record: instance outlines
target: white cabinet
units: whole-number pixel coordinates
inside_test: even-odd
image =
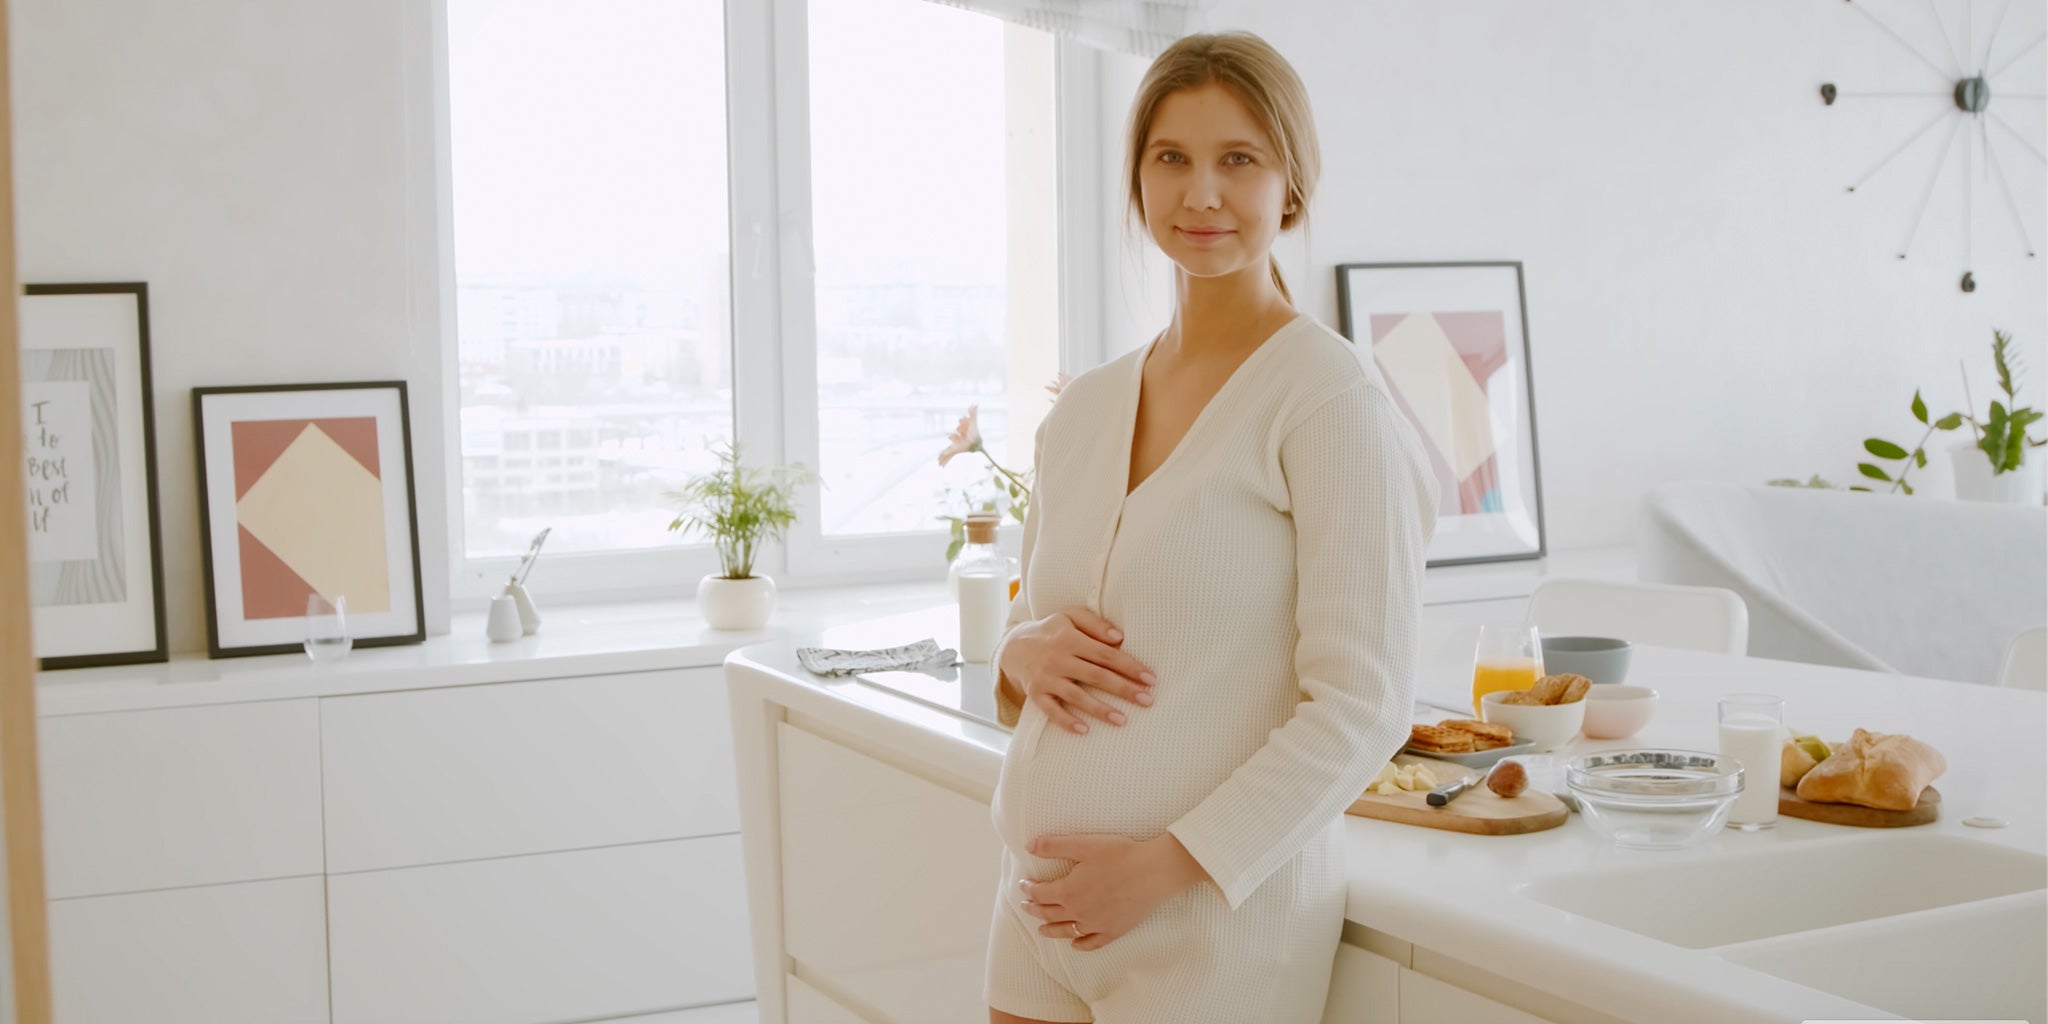
[[[832,1000],[792,974],[784,977],[789,1021],[807,1024],[870,1024],[866,1020]]]
[[[719,669],[706,668],[329,698],[321,707],[325,771],[327,870],[338,873],[738,832],[739,825],[728,706]]]
[[[614,1019],[593,1024],[759,1024],[760,1017],[756,1003],[748,1001],[692,1009]],[[866,1024],[857,1020],[854,1024]]]
[[[38,723],[47,893],[53,899],[322,873],[318,707],[313,699],[52,717]]]
[[[750,946],[738,836],[717,837],[332,876],[328,901],[334,1024],[457,1023],[520,1024],[596,1019],[752,997]]]
[[[1551,1024],[1551,1022],[1407,968],[1399,968],[1399,1003],[1401,1024]]]
[[[328,1022],[326,952],[322,914],[323,886],[320,877],[313,877],[57,900],[49,904],[49,937],[55,1022],[63,1024],[322,1024]]]
[[[1000,846],[987,804],[786,723],[778,724],[782,897],[785,951],[813,977],[900,1024],[943,1024],[987,1018],[982,982]],[[806,1020],[792,1011],[791,1022]]]
[[[1339,944],[1335,960],[1330,991],[1322,1024],[1399,1024],[1402,1020],[1399,996],[1399,976],[1403,968],[1392,960],[1348,944]]]

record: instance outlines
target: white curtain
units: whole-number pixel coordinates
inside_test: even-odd
[[[1205,30],[1204,14],[1213,0],[932,0],[944,4],[989,15],[1101,48],[1148,58],[1156,55],[1172,42],[1186,34]]]

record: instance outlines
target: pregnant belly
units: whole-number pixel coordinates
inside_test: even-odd
[[[992,804],[999,835],[1012,852],[1022,856],[1025,842],[1037,835],[1100,832],[1140,839],[1155,838],[1210,794],[1262,745],[1271,726],[1216,728],[1212,715],[1206,729],[1196,719],[1196,706],[1164,701],[1150,709],[1123,705],[1129,720],[1121,728],[1091,719],[1089,733],[1077,734],[1047,723],[1036,707],[1027,707],[1004,763]]]

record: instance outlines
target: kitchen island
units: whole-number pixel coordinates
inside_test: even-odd
[[[1661,690],[1656,719],[1637,737],[1615,741],[1575,740],[1562,754],[1640,747],[1715,748],[1715,701],[1729,692],[1769,692],[1785,698],[1788,726],[1838,740],[1857,728],[1914,734],[1946,754],[1941,819],[1906,830],[1857,829],[1787,818],[1767,832],[1725,832],[1687,851],[1616,849],[1575,814],[1560,828],[1518,836],[1477,836],[1347,816],[1348,916],[1325,1020],[1355,1024],[1604,1024],[1615,1021],[1669,1024],[1937,1018],[2043,1020],[2048,956],[2048,698],[2042,694],[1794,663],[1639,647],[1628,681]],[[787,643],[741,649],[727,660],[760,1012],[763,1024],[906,1024],[986,1020],[980,985],[998,853],[987,809],[1009,733],[995,724],[986,665],[964,665],[957,680],[888,672],[868,679],[817,677],[801,669]],[[1454,705],[1469,697],[1470,630],[1427,615],[1418,696]],[[953,635],[953,610],[947,606],[826,632],[826,646],[868,648]],[[1999,829],[1965,826],[1970,818],[2003,820]]]

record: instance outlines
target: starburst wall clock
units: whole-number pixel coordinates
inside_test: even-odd
[[[1992,193],[1988,200],[2009,217],[2013,244],[2028,259],[2036,259],[2037,247],[2015,198],[2014,179],[2021,168],[2048,167],[2048,156],[2013,125],[2012,117],[2039,119],[2043,111],[2043,82],[2012,73],[2024,60],[2041,49],[2048,34],[2025,35],[2012,30],[2014,0],[1996,0],[1998,8],[1983,28],[1977,24],[1975,0],[1961,0],[1960,31],[1951,31],[1955,21],[1933,0],[1925,0],[1925,14],[1909,23],[1900,17],[1881,18],[1866,0],[1844,0],[1918,63],[1914,88],[1894,90],[1845,89],[1830,81],[1819,88],[1825,105],[1867,100],[1884,103],[1919,119],[1901,141],[1847,187],[1849,194],[1881,175],[1930,137],[1941,138],[1940,154],[1929,173],[1896,255],[1904,261],[1918,238],[1933,194],[1960,146],[1963,269],[1958,286],[1968,294],[1978,287],[1972,271],[1976,253],[1972,229],[1977,201],[1974,185]]]

